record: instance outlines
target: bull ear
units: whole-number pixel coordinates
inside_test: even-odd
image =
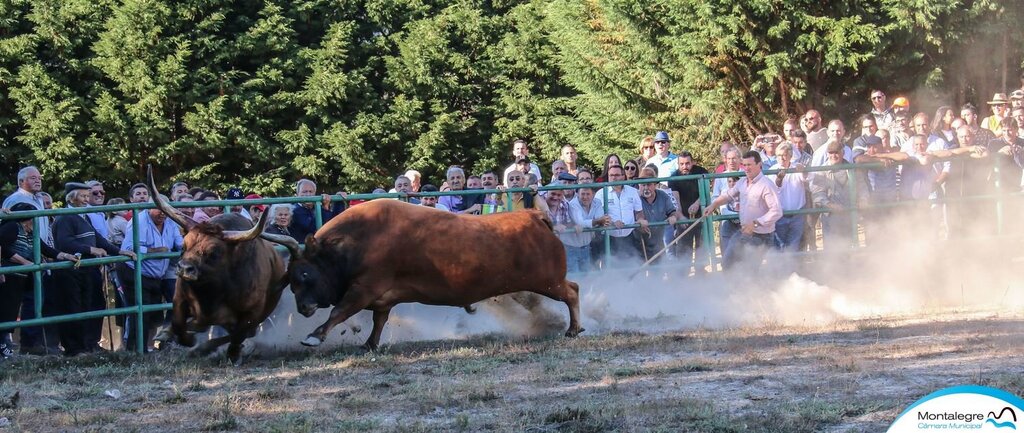
[[[315,255],[318,251],[319,248],[318,241],[313,234],[309,234],[305,239],[305,244],[304,242],[305,250],[306,255]]]

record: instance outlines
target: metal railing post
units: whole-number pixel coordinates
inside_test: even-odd
[[[135,307],[136,323],[134,324],[136,333],[135,345],[137,353],[144,353],[145,347],[145,337],[143,329],[143,313],[142,280],[142,273],[141,269],[142,263],[142,255],[139,250],[139,211],[146,211],[142,209],[137,209],[133,211],[132,225],[133,243],[132,248],[136,256],[134,262],[134,285]]]
[[[609,266],[611,261],[610,234],[610,230],[607,229],[603,231],[604,245],[605,264],[604,268],[607,269]],[[608,186],[602,187],[604,215],[609,215],[608,198],[609,193],[608,190]]]
[[[999,169],[1000,164],[997,162],[994,168],[995,188],[996,196],[995,200],[996,234],[1001,236],[1003,233],[1003,190],[1000,179],[1002,175]]]
[[[318,229],[323,226],[322,207],[322,202],[318,201],[314,203],[314,215],[316,228]]]
[[[848,184],[848,189],[850,196],[851,204],[849,213],[852,229],[851,246],[856,247],[860,245],[858,231],[858,214],[859,202],[857,194],[858,193],[856,168],[847,168]]]
[[[715,246],[713,224],[712,216],[702,217],[703,219],[701,230],[702,241],[706,255],[706,262],[711,265],[711,272],[715,271]],[[699,198],[701,205],[701,212],[709,206],[711,202],[710,197],[711,197],[710,180],[704,175],[698,179]]]
[[[43,270],[38,269],[33,272],[33,295],[34,303],[33,307],[36,319],[42,318],[43,305],[44,301],[43,298],[42,277]],[[41,252],[41,241],[39,229],[40,220],[46,221],[49,217],[36,217],[32,219],[33,223],[33,265],[38,266],[42,263]],[[43,339],[44,347],[48,344],[45,340],[46,333],[44,327],[40,326],[40,333]]]

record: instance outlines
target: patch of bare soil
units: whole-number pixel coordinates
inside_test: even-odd
[[[398,343],[367,355],[350,346],[312,350],[296,347],[279,354],[255,354],[239,369],[220,359],[194,359],[179,347],[146,356],[118,353],[68,359],[25,357],[4,364],[0,382],[0,414],[12,423],[0,431],[23,432],[74,431],[149,432],[236,431],[251,432],[374,431],[470,431],[549,432],[648,431],[753,432],[884,431],[899,412],[915,400],[939,388],[960,384],[984,384],[1024,395],[1024,319],[1017,312],[960,309],[832,323],[815,327],[761,326],[651,333],[615,332],[569,339],[558,337],[522,339],[493,334],[458,340]]]

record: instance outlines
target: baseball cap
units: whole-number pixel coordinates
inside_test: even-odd
[[[260,195],[256,194],[250,194],[243,197],[247,200],[252,200],[259,199],[263,198]],[[266,211],[266,206],[262,204],[251,205],[252,208],[258,209],[262,212]]]
[[[661,141],[662,142],[667,142],[671,141],[669,135],[666,131],[659,131],[655,134],[654,139],[654,141],[657,142]]]
[[[241,189],[237,187],[233,187],[228,189],[225,199],[230,200],[236,200],[243,199],[243,193]]]
[[[896,107],[900,107],[904,108],[909,107],[909,101],[907,98],[903,97],[897,97],[893,102],[892,106]]]

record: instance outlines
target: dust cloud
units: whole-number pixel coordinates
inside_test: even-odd
[[[774,325],[791,326],[825,326],[837,321],[905,314],[934,314],[939,321],[943,310],[976,308],[1017,309],[1024,305],[1024,279],[1020,275],[1024,251],[1011,237],[993,241],[992,232],[956,233],[951,240],[938,240],[930,211],[895,218],[887,215],[870,215],[865,247],[847,248],[825,242],[833,252],[796,256],[769,252],[760,268],[746,262],[730,273],[715,272],[701,276],[685,275],[679,260],[671,257],[630,279],[636,266],[569,277],[580,284],[582,325],[588,335],[620,331],[657,332],[691,329]],[[515,300],[507,296],[478,303],[476,314],[469,314],[461,308],[406,304],[395,307],[383,334],[381,344],[420,340],[456,340],[489,333],[526,337],[564,333],[569,315],[565,304],[533,295]],[[291,293],[286,291],[277,310],[254,340],[261,346],[285,350],[302,350],[298,342],[327,318],[329,310],[323,309],[310,319],[297,314]],[[330,346],[363,344],[372,328],[371,314],[365,310],[334,330],[324,343]],[[888,221],[887,228],[877,230],[877,221]],[[349,324],[363,329],[354,334]]]

